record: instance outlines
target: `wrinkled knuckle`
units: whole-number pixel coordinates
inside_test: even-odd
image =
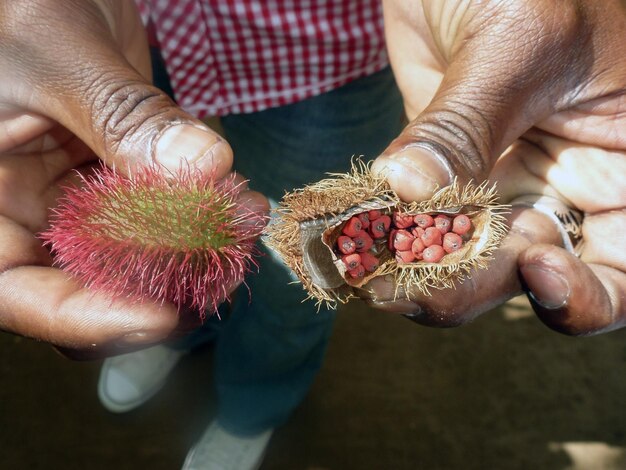
[[[167,112],[171,104],[168,98],[157,89],[143,83],[131,81],[121,81],[113,79],[100,83],[92,97],[94,122],[96,128],[101,134],[105,148],[110,152],[119,152],[125,143],[133,140],[134,135],[140,137],[154,127],[158,117]]]
[[[465,179],[483,179],[487,174],[490,168],[489,161],[492,157],[490,148],[493,148],[494,132],[491,124],[482,111],[469,103],[449,103],[446,109],[433,111],[421,117],[418,125],[414,127],[414,138],[429,147],[452,166],[457,174]]]

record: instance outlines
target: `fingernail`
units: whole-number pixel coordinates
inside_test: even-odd
[[[221,163],[225,158],[219,147],[224,145],[223,140],[207,128],[186,124],[176,124],[164,130],[157,139],[154,149],[153,159],[171,171],[176,171],[180,169],[183,162],[192,164],[202,169],[225,166]],[[230,162],[226,163],[230,168]]]
[[[165,334],[154,332],[134,332],[126,335],[117,340],[115,343],[118,346],[128,346],[151,343],[156,342],[165,338]]]
[[[420,319],[422,312],[422,310],[418,305],[416,310],[410,313],[403,314],[404,317],[409,320],[414,322],[419,323],[419,317]]]
[[[530,291],[529,296],[540,306],[547,309],[553,310],[561,308],[566,305],[570,292],[569,284],[559,273],[534,265],[525,265],[520,268],[523,274],[524,280]]]
[[[403,200],[423,200],[429,198],[436,189],[451,184],[453,176],[446,162],[441,158],[430,151],[417,147],[410,147],[388,157],[381,157],[383,167],[376,170],[383,172],[392,187]]]

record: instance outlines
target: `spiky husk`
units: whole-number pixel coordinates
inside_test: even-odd
[[[357,159],[353,164],[351,171],[345,174],[331,174],[329,178],[287,194],[275,212],[277,216],[267,228],[265,234],[266,243],[280,255],[283,260],[297,275],[310,298],[331,308],[355,296],[354,290],[376,276],[392,275],[396,282],[398,296],[416,289],[426,295],[431,295],[430,288],[440,289],[454,287],[454,282],[460,282],[478,268],[486,268],[493,252],[507,231],[504,215],[508,210],[508,206],[499,204],[496,190],[485,183],[478,185],[471,183],[461,188],[456,182],[436,192],[430,200],[410,204],[402,202],[384,179],[372,173],[369,166]],[[306,237],[320,235],[329,255],[321,263],[334,262],[336,268],[343,276],[345,271],[332,250],[339,226],[355,214],[363,211],[381,208],[393,208],[411,214],[435,212],[452,213],[471,213],[474,217],[474,223],[480,224],[477,237],[459,253],[447,255],[442,263],[420,263],[398,264],[392,256],[384,260],[376,271],[357,284],[346,278],[343,286],[322,287],[311,273],[311,264],[304,261],[311,254],[303,252]],[[312,227],[312,234],[305,231]]]
[[[109,293],[115,297],[127,297],[138,301],[148,298],[175,304],[180,311],[183,307],[198,311],[201,316],[217,311],[219,304],[228,297],[229,290],[239,283],[255,264],[255,237],[260,234],[262,223],[253,223],[261,217],[238,205],[236,199],[242,188],[231,176],[218,182],[197,170],[185,167],[174,174],[165,174],[163,170],[152,166],[146,167],[129,177],[103,166],[89,176],[82,177],[79,185],[66,187],[58,207],[52,211],[50,228],[40,235],[53,252],[55,261],[61,268],[78,278],[88,288]]]
[[[353,206],[366,201],[374,201],[383,204],[390,202],[399,204],[399,200],[383,178],[379,178],[369,171],[368,166],[360,160],[354,160],[350,172],[343,174],[329,174],[329,178],[321,180],[316,183],[286,194],[279,205],[274,211],[276,215],[265,230],[264,242],[279,254],[285,264],[292,269],[301,282],[309,297],[319,303],[326,302],[328,307],[333,307],[338,302],[344,303],[354,296],[351,289],[329,289],[318,286],[312,279],[304,263],[304,254],[301,241],[303,237],[300,226],[304,222],[319,219],[332,220]]]
[[[456,181],[452,185],[445,187],[435,193],[431,199],[417,203],[399,205],[402,211],[410,214],[427,213],[457,213],[475,213],[474,223],[479,225],[476,231],[480,236],[473,239],[460,251],[446,255],[445,262],[435,263],[414,263],[400,265],[391,260],[383,265],[377,275],[393,274],[395,278],[398,291],[402,289],[407,292],[416,288],[425,295],[430,295],[430,288],[441,289],[454,287],[454,283],[469,277],[473,270],[487,268],[493,253],[508,230],[504,214],[509,211],[508,206],[499,204],[495,187],[489,187],[487,182],[477,185],[470,183],[461,188]]]

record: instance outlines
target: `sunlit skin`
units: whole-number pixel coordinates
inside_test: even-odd
[[[409,300],[393,301],[394,286],[379,278],[371,283],[367,297],[374,297],[373,305],[393,312],[410,313],[415,321],[434,326],[459,326],[522,291],[522,280],[551,310],[532,301],[536,312],[547,325],[567,334],[590,334],[622,327],[626,320],[626,237],[618,236],[610,243],[598,233],[626,234],[626,29],[626,1],[561,1],[543,0],[507,1],[433,0],[385,0],[384,5],[388,44],[392,65],[403,96],[410,123],[373,166],[406,201],[428,199],[436,185],[445,186],[456,176],[461,183],[470,179],[496,181],[504,203],[525,194],[544,194],[553,196],[585,213],[583,232],[586,243],[579,259],[561,249],[561,238],[550,219],[534,210],[516,208],[509,218],[511,228],[488,271],[480,271],[457,288],[428,297],[410,291]],[[555,307],[558,293],[564,301]]]
[[[373,285],[376,306],[407,313],[421,309],[415,318],[422,323],[445,326],[461,324],[521,291],[519,271],[532,289],[557,274],[569,282],[565,304],[554,311],[536,307],[540,317],[554,329],[581,335],[622,326],[625,317],[626,265],[624,239],[606,244],[595,233],[625,233],[626,129],[626,24],[623,4],[615,0],[530,0],[522,1],[384,1],[390,56],[411,123],[374,165],[405,200],[426,200],[436,185],[447,185],[453,177],[497,180],[504,202],[532,192],[556,196],[587,213],[583,229],[587,242],[580,261],[559,248],[560,236],[546,215],[518,208],[510,217],[512,226],[490,270],[481,271],[454,291],[428,299],[411,292],[411,302],[390,302],[394,286]],[[146,40],[132,2],[84,0],[22,0],[0,2],[0,238],[0,329],[93,354],[98,351],[120,352],[164,339],[181,327],[174,305],[154,303],[134,304],[90,293],[59,269],[51,267],[52,259],[35,234],[47,227],[49,209],[55,206],[61,184],[74,177],[73,169],[87,170],[99,159],[125,173],[153,160],[176,169],[182,159],[221,178],[229,173],[233,156],[227,142],[175,106],[171,100],[151,85]],[[249,190],[239,198],[258,213],[267,210],[267,200]],[[406,147],[419,141],[427,147]]]
[[[168,168],[179,168],[183,160],[194,167],[220,178],[228,175],[232,162],[232,153],[227,143],[200,122],[183,112],[164,94],[150,85],[150,62],[145,35],[133,2],[72,0],[0,1],[0,199],[0,329],[49,342],[86,357],[122,352],[161,340],[196,325],[182,323],[175,306],[154,301],[139,303],[90,292],[64,272],[53,266],[50,254],[35,234],[47,229],[49,209],[56,205],[60,186],[75,178],[74,168],[86,173],[99,159],[123,173],[132,173],[137,166],[158,162]],[[267,201],[258,193],[243,191],[238,200],[256,212],[263,213],[268,209]]]

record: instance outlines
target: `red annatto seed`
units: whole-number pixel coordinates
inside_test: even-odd
[[[409,251],[397,251],[395,255],[396,262],[399,264],[405,264],[413,262],[415,260],[415,256],[412,251],[408,250]]]
[[[390,231],[389,230],[391,226],[391,218],[387,215],[381,215],[381,217],[376,220],[382,223],[383,223],[385,232],[386,231]]]
[[[451,253],[458,250],[462,247],[463,243],[461,236],[453,232],[449,232],[444,235],[443,240],[443,247],[446,253]]]
[[[368,215],[370,222],[375,220],[381,217],[382,214],[381,211],[377,210],[370,210],[368,213]]]
[[[344,235],[338,237],[337,242],[337,246],[339,251],[344,254],[350,254],[356,252],[356,245],[354,241],[349,237]]]
[[[416,214],[413,219],[415,224],[419,227],[423,229],[425,229],[434,225],[434,221],[433,217],[428,214]]]
[[[367,229],[370,225],[370,220],[368,214],[368,213],[363,212],[365,213],[358,214],[357,217],[361,222],[362,224],[362,228],[363,230]]]
[[[426,247],[429,247],[433,245],[442,245],[442,236],[440,231],[435,227],[428,227],[425,231],[421,238],[421,239]]]
[[[342,229],[342,233],[351,237],[356,236],[362,229],[362,222],[356,217],[352,217],[346,224]]]
[[[356,251],[360,252],[364,252],[370,249],[373,245],[373,239],[364,231],[360,231],[353,239],[356,245]]]
[[[415,238],[411,246],[411,250],[417,258],[422,252],[423,252],[426,247],[422,240],[419,238]]]
[[[363,265],[359,264],[355,268],[348,271],[349,275],[353,278],[358,279],[363,278],[365,274],[365,269]]]
[[[467,215],[461,214],[456,216],[453,220],[452,225],[452,231],[459,235],[463,235],[470,231],[472,227],[472,223],[470,219]]]
[[[383,238],[386,234],[383,224],[378,222],[378,220],[374,220],[376,221],[372,221],[368,230],[370,235],[373,237],[371,238],[378,239]]]
[[[451,218],[444,214],[440,214],[434,217],[434,225],[441,233],[443,235],[450,232],[452,222]]]
[[[406,251],[411,250],[412,242],[413,244],[414,237],[411,233],[406,230],[398,230],[395,235],[393,245],[394,248],[399,251]]]
[[[431,245],[424,250],[422,254],[423,254],[423,261],[431,263],[437,263],[445,256],[445,252],[442,246],[438,245]]]
[[[382,216],[377,219],[371,222],[369,230],[374,239],[383,238],[385,234],[389,229],[391,222],[390,216]]]
[[[424,233],[425,233],[425,229],[424,229],[420,227],[415,227],[411,229],[411,233],[417,238],[421,238]]]
[[[361,256],[356,253],[352,253],[354,254],[345,255],[341,258],[343,262],[347,269],[347,270],[351,270],[355,268],[361,264]]]
[[[370,253],[365,252],[361,254],[361,262],[367,272],[374,272],[379,266],[379,261],[377,257]]]
[[[387,242],[388,248],[391,252],[392,251],[394,250],[394,246],[395,234],[396,234],[398,230],[394,229],[393,228],[390,232],[390,234]]]
[[[399,229],[403,229],[411,227],[413,224],[413,216],[406,214],[398,212],[393,212],[393,221],[395,226]]]

